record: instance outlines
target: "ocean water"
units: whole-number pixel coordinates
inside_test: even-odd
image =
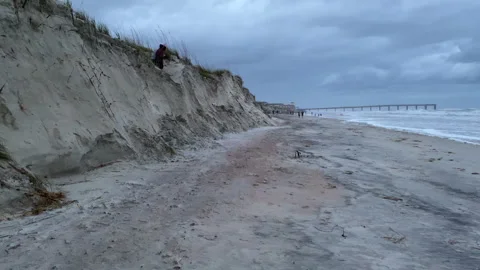
[[[480,109],[446,109],[437,111],[429,110],[419,110],[379,111],[367,111],[325,112],[321,112],[323,116],[336,118],[351,122],[362,123],[385,128],[404,131],[445,138],[467,143],[480,144]]]

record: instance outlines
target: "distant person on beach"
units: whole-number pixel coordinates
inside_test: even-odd
[[[164,65],[163,60],[164,60],[167,47],[165,45],[161,44],[160,44],[159,48],[156,50],[152,58],[153,61],[155,65],[161,69],[163,69]]]
[[[301,114],[299,110],[298,115],[299,119]]]
[[[304,111],[301,112],[301,116],[303,119],[304,113]]]

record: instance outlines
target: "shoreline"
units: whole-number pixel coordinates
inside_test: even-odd
[[[373,127],[388,130],[393,131],[410,134],[426,136],[428,137],[445,139],[450,141],[454,141],[460,143],[473,145],[478,146],[480,146],[480,142],[476,143],[476,142],[465,141],[458,139],[452,138],[445,136],[440,136],[427,133],[416,132],[411,130],[408,129],[410,128],[392,127],[387,127],[364,122],[358,122],[353,120],[337,119],[339,118],[329,117],[323,117],[323,119],[336,120],[337,120],[344,123],[345,124],[349,124],[356,125]]]

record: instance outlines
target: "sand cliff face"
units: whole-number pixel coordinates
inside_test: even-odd
[[[19,9],[18,18],[12,0],[0,0],[0,88],[0,140],[14,160],[37,175],[52,177],[67,173],[84,171],[109,162],[124,159],[151,160],[174,154],[177,147],[197,142],[200,138],[220,136],[223,132],[233,132],[270,124],[269,119],[254,103],[255,98],[242,84],[241,79],[226,72],[220,75],[202,76],[197,67],[187,64],[175,57],[168,61],[164,70],[154,68],[147,53],[104,35],[87,33],[80,20],[73,20],[63,6],[56,6],[49,12],[42,12],[33,4],[25,9]]]

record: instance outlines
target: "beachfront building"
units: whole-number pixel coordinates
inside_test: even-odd
[[[274,114],[272,113],[279,114],[291,114],[295,112],[296,110],[295,105],[293,104],[272,103],[265,102],[256,102],[257,105],[260,106],[263,111],[267,114]]]

